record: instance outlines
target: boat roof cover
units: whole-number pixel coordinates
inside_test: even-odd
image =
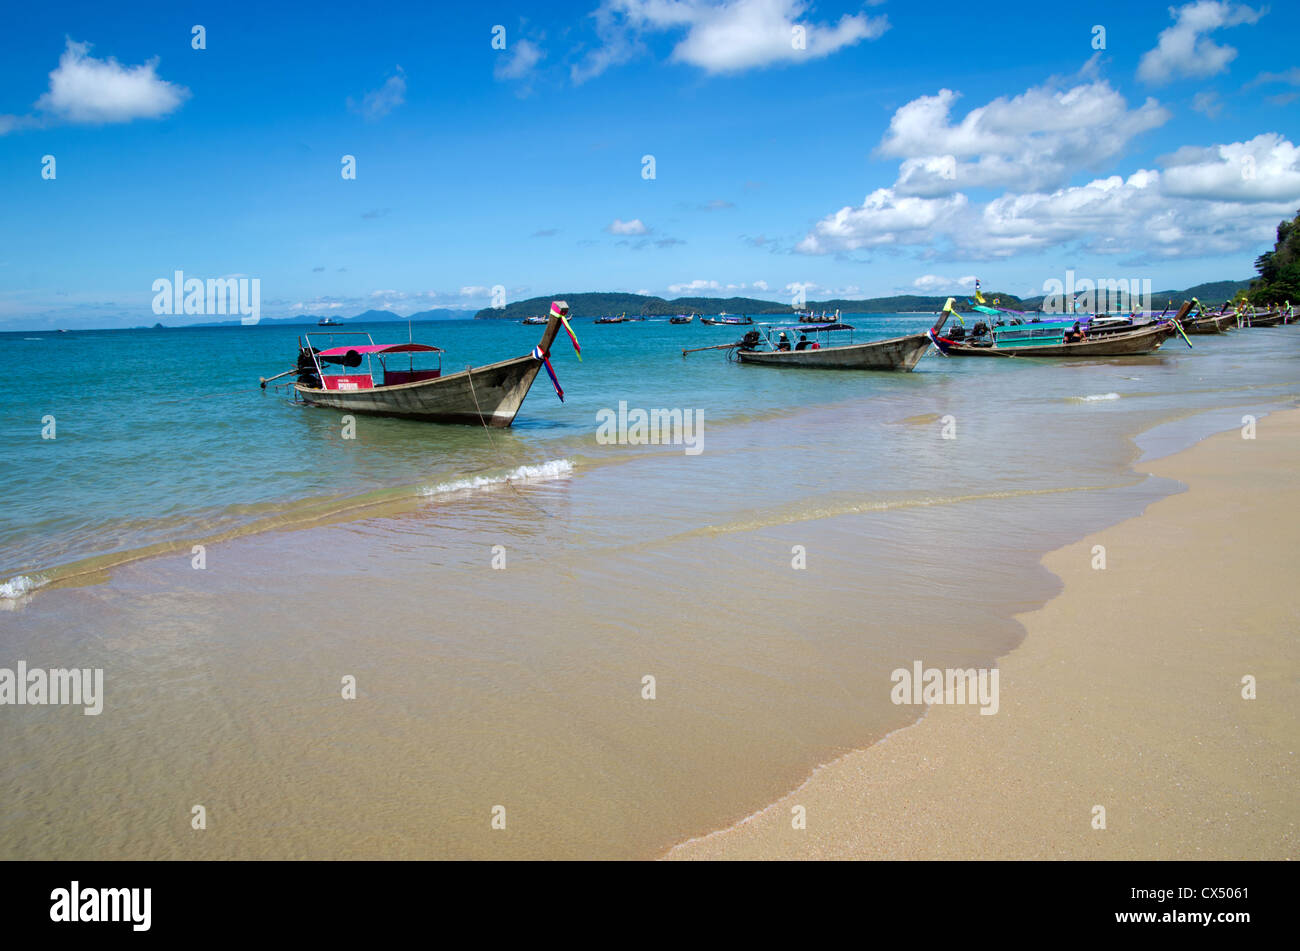
[[[380,354],[414,352],[443,352],[441,348],[423,344],[407,343],[408,344],[342,346],[320,351],[318,356],[342,356],[354,351],[360,354]]]
[[[797,331],[801,332],[835,330],[853,330],[853,326],[840,322],[830,322],[818,324],[804,323],[785,325],[767,325],[769,330],[778,331]]]

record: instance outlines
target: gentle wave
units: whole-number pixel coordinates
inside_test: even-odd
[[[17,600],[42,586],[45,582],[43,578],[20,575],[12,578],[8,581],[0,584],[0,600]]]
[[[1121,398],[1120,394],[1116,392],[1110,392],[1110,393],[1071,397],[1068,401],[1075,402],[1087,402],[1117,400]]]
[[[514,482],[536,482],[568,477],[574,470],[574,464],[566,459],[560,459],[533,466],[527,465],[520,466],[508,473],[496,476],[478,476],[423,488],[420,493],[427,497],[483,488]]]

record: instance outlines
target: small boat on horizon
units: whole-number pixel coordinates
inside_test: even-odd
[[[694,315],[676,315],[669,319],[669,324],[690,324],[694,319]]]
[[[317,326],[324,327],[341,326],[340,322],[328,317],[318,319]]]
[[[549,319],[544,316],[529,316],[521,319],[521,324],[528,325],[545,325]]]

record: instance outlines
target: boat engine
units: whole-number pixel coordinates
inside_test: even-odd
[[[317,389],[321,388],[321,382],[315,364],[314,355],[320,352],[318,348],[300,348],[297,359],[297,378],[296,382],[305,386]]]
[[[747,331],[738,343],[739,348],[743,350],[753,350],[757,348],[762,337],[758,331]]]

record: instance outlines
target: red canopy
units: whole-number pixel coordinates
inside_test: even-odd
[[[348,353],[354,351],[360,354],[382,354],[412,352],[443,352],[440,348],[422,344],[408,343],[393,345],[374,345],[342,346],[320,351],[318,355],[322,357],[344,356]]]

